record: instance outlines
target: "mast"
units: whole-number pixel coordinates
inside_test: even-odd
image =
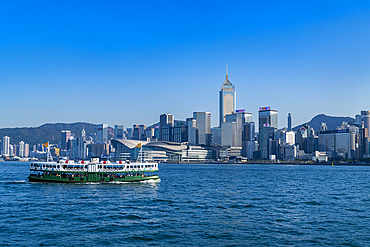
[[[50,148],[49,141],[47,143],[47,161],[48,163],[50,159],[51,163],[53,161],[52,156],[50,152]]]

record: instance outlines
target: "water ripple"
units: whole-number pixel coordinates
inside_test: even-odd
[[[184,165],[160,164],[161,183],[125,183],[103,184],[99,183],[75,184],[31,183],[27,181],[28,171],[28,163],[0,162],[0,206],[2,217],[0,217],[0,236],[3,241],[2,246],[123,246],[169,246],[210,246],[256,246],[370,246],[370,218],[367,214],[370,209],[368,193],[370,186],[370,167],[357,167],[301,166],[265,165]]]

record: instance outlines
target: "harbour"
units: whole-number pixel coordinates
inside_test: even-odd
[[[330,246],[334,245],[365,246],[370,244],[368,233],[370,229],[369,204],[368,192],[370,188],[370,168],[366,166],[290,165],[236,164],[159,164],[161,182],[107,183],[88,183],[70,184],[29,182],[27,178],[30,164],[26,162],[0,162],[0,205],[3,210],[3,216],[0,220],[0,226],[3,230],[0,234],[4,246],[41,246],[45,245],[66,246],[119,246],[123,245],[130,246],[168,245],[175,246],[223,246],[227,245],[282,246]]]

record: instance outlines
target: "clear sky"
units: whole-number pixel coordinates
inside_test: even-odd
[[[159,121],[159,114],[170,113],[180,120],[191,117],[194,111],[210,111],[212,115],[212,126],[218,126],[219,102],[219,90],[225,79],[225,64],[229,64],[229,80],[235,85],[237,94],[237,108],[253,113],[253,120],[257,121],[258,107],[269,106],[279,112],[279,128],[287,126],[287,113],[292,113],[293,126],[306,122],[316,115],[322,113],[333,116],[353,116],[365,109],[370,109],[370,1],[194,1],[90,1],[14,1],[0,1],[0,104],[1,108],[0,127],[35,127],[45,123],[74,122],[106,123],[110,126],[124,123],[125,128],[137,124],[150,125]]]

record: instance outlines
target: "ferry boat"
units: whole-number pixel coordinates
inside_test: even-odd
[[[47,182],[70,183],[104,182],[133,182],[155,180],[161,181],[158,175],[159,168],[158,163],[152,162],[141,162],[119,161],[115,162],[105,161],[99,161],[99,158],[93,158],[89,161],[84,161],[76,162],[69,160],[53,162],[31,162],[30,169],[29,181],[34,182]]]

